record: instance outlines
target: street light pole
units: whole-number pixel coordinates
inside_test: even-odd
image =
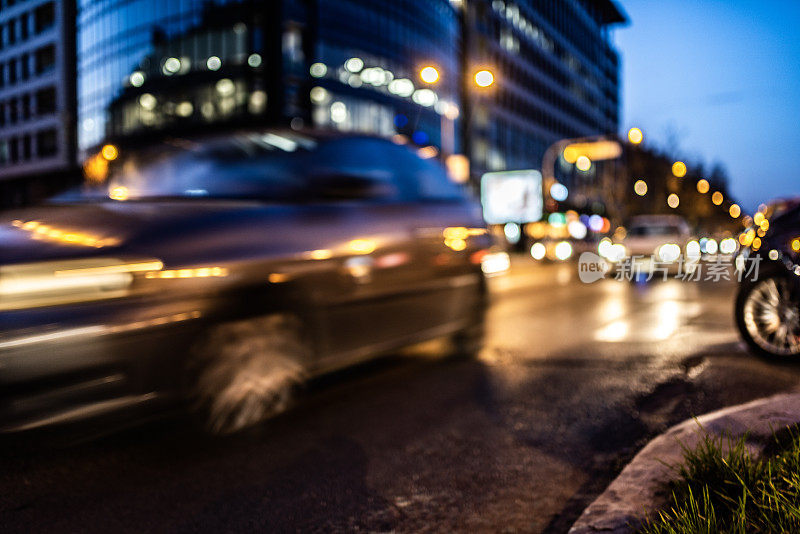
[[[461,133],[462,151],[470,165],[470,175],[472,174],[473,162],[472,143],[471,134],[472,108],[469,96],[469,82],[466,74],[469,70],[469,54],[471,39],[470,9],[469,0],[465,0],[455,9],[459,10],[460,39],[459,66],[461,73],[458,85],[459,90],[460,112],[461,120],[460,125]],[[473,183],[471,175],[469,182]]]

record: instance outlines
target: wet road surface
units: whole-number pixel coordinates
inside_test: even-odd
[[[575,518],[649,438],[687,417],[795,387],[800,377],[800,365],[768,363],[746,353],[733,328],[733,283],[660,282],[637,284],[608,280],[589,285],[579,283],[575,264],[540,265],[518,258],[510,275],[492,280],[493,302],[489,316],[489,345],[478,360],[466,361],[443,357],[436,343],[407,355],[392,357],[318,381],[296,409],[252,431],[232,437],[212,438],[193,432],[182,420],[161,420],[83,443],[8,449],[0,461],[0,532],[75,531],[94,532],[296,531],[443,532],[565,532]]]

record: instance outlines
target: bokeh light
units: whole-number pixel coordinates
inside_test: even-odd
[[[564,261],[568,259],[572,256],[573,252],[572,246],[569,242],[565,241],[561,241],[556,245],[555,250],[555,255],[558,260]]]
[[[672,166],[672,171],[673,175],[679,178],[684,177],[687,173],[687,168],[685,163],[681,161],[676,161]]]
[[[642,130],[636,127],[632,127],[628,132],[628,140],[633,144],[640,144],[643,139],[643,135]]]
[[[667,203],[670,208],[675,209],[679,206],[680,202],[680,199],[678,195],[673,193],[669,195],[667,199]]]
[[[541,260],[545,258],[546,252],[546,246],[540,242],[535,242],[531,247],[530,251],[532,258],[536,260]]]
[[[580,155],[576,160],[575,164],[577,169],[584,172],[590,170],[592,163],[590,159],[584,155]]]
[[[490,71],[486,70],[480,70],[475,74],[474,79],[475,83],[478,87],[485,88],[491,86],[494,82],[494,75]]]
[[[435,83],[439,80],[440,76],[438,71],[435,67],[431,66],[427,66],[420,71],[420,78],[426,83],[431,84]]]

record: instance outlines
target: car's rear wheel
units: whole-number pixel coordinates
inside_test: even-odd
[[[305,382],[312,353],[311,346],[303,337],[302,323],[295,316],[288,314],[275,314],[257,318],[224,323],[214,327],[194,352],[195,382],[192,395],[195,407],[207,430],[217,434],[232,433],[254,425],[289,408],[300,386]]]
[[[755,352],[768,357],[777,358],[790,358],[800,356],[800,296],[795,280],[779,270],[769,270],[761,275],[758,280],[745,283],[741,288],[737,297],[736,306],[737,325],[744,339]]]

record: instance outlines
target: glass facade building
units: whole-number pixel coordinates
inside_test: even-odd
[[[466,153],[470,157],[473,178],[486,171],[540,168],[543,150],[556,139],[617,132],[619,95],[619,60],[608,29],[626,18],[610,0],[0,0],[0,193],[6,201],[10,183],[28,176],[51,176],[74,167],[104,142],[127,139],[156,142],[159,134],[253,125],[330,128],[391,136],[401,134],[419,145],[431,145],[443,153]],[[496,82],[487,90],[476,90],[472,77],[480,67],[493,71]],[[420,72],[432,66],[437,76],[424,81]]]
[[[186,0],[79,0],[78,31],[79,143],[85,152],[105,141],[191,129],[258,124],[325,127],[390,135],[403,132],[422,145],[440,144],[443,124],[450,144],[455,145],[460,73],[458,54],[460,31],[458,13],[449,0],[396,0],[388,3],[369,0],[278,0],[270,3],[247,0],[220,0],[201,2]],[[420,80],[418,71],[425,66],[435,66],[441,79],[431,86]]]
[[[265,70],[276,68],[272,58],[266,58],[258,53],[269,48],[265,25],[274,24],[271,2],[243,2],[231,1],[201,2],[186,0],[79,0],[78,27],[78,89],[79,147],[84,150],[106,140],[184,126],[192,127],[265,114],[266,105]]]
[[[472,122],[470,130],[471,160],[476,172],[539,168],[546,149],[557,140],[617,133],[619,125],[619,58],[610,38],[610,27],[627,19],[611,0],[486,0],[466,2],[467,61],[471,70],[485,67],[495,71],[496,82],[490,91],[472,95]]]
[[[20,179],[30,175],[54,175],[75,165],[75,124],[74,3],[69,0],[0,0],[0,204],[18,204],[26,201],[30,188],[21,186]]]

